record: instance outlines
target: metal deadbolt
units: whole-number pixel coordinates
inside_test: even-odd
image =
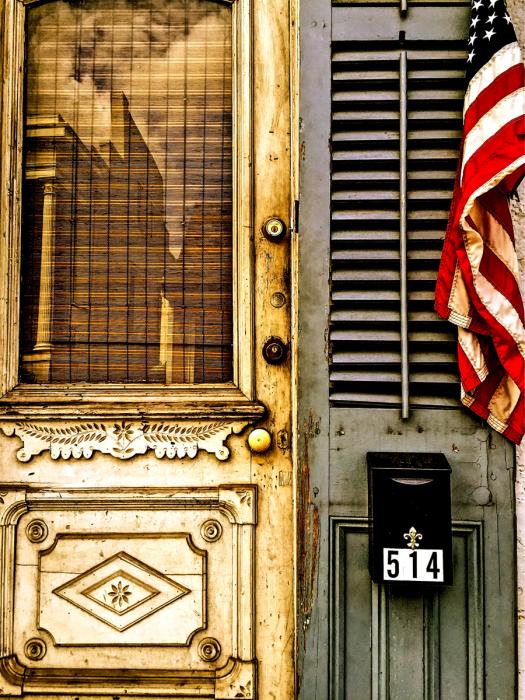
[[[265,343],[262,350],[263,358],[270,364],[280,364],[286,360],[288,350],[287,346],[281,338],[272,336]]]
[[[264,236],[270,241],[277,242],[283,239],[286,234],[286,226],[284,222],[280,219],[276,217],[271,217],[264,223],[262,231]]]

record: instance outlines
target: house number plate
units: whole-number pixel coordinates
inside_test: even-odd
[[[444,582],[443,549],[405,549],[383,548],[383,565],[384,581],[390,581],[431,582],[435,583]]]

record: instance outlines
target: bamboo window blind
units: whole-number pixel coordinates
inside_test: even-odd
[[[24,152],[21,317],[21,381],[31,383],[127,383],[144,382],[162,384],[225,382],[232,380],[232,68],[231,7],[211,0],[55,0],[28,8]]]

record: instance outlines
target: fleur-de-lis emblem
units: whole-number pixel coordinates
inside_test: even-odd
[[[417,533],[416,529],[412,526],[408,532],[403,535],[404,539],[408,541],[407,545],[410,549],[414,550],[419,546],[418,541],[423,539],[423,534]]]
[[[108,592],[108,594],[111,599],[112,604],[116,607],[122,608],[124,605],[129,603],[129,598],[132,594],[129,588],[129,585],[123,585],[120,579],[117,584],[111,584],[111,591]]]

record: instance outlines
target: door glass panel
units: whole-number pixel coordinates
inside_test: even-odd
[[[231,7],[207,0],[58,0],[27,8],[27,63],[24,162],[22,266],[21,381],[32,383],[111,382],[189,383],[226,382],[232,379],[232,145]]]

